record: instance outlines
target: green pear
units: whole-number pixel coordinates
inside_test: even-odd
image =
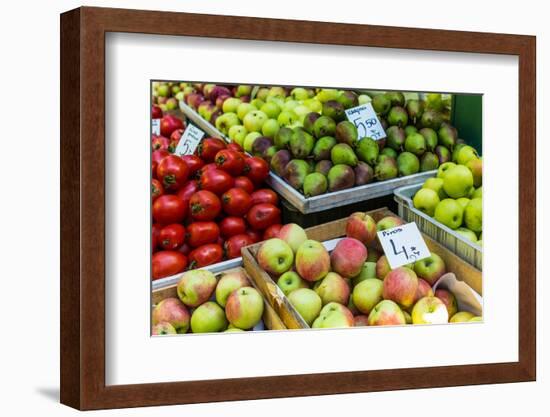
[[[290,142],[291,136],[292,138],[293,131],[291,128],[285,127],[281,127],[277,132],[274,138],[274,142],[275,146],[279,149],[283,149],[287,148]]]
[[[340,164],[344,164],[352,167],[356,166],[358,161],[357,157],[352,148],[348,144],[340,143],[331,148],[331,159],[334,165]]]
[[[356,150],[357,155],[362,161],[367,163],[372,166],[376,163],[380,151],[379,147],[377,143],[374,139],[368,137],[364,137],[366,138],[361,139],[358,144]]]
[[[420,163],[417,157],[413,153],[407,152],[402,152],[397,158],[397,164],[399,176],[405,176],[412,175],[418,173],[420,167]]]
[[[387,120],[390,126],[398,126],[403,127],[407,125],[408,119],[408,114],[406,110],[402,107],[398,106],[393,106],[390,110],[387,116]]]
[[[378,161],[375,167],[375,177],[379,180],[386,180],[391,179],[397,177],[398,173],[397,161],[393,158],[388,156],[381,156]]]
[[[306,177],[310,172],[310,168],[309,164],[305,161],[300,159],[293,159],[286,165],[284,177],[287,182],[294,188],[298,190],[302,189]]]
[[[352,147],[355,147],[358,141],[358,133],[357,129],[354,124],[348,121],[342,121],[337,124],[335,134],[338,142],[347,144]]]
[[[376,113],[379,114],[384,115],[390,110],[391,106],[391,100],[384,94],[380,94],[375,96],[372,98],[372,105]]]
[[[405,150],[414,154],[417,156],[421,156],[426,150],[426,142],[424,138],[421,134],[417,133],[413,133],[405,138]]]
[[[408,136],[414,133],[418,133],[418,129],[415,126],[409,125],[404,128],[405,134],[405,136]]]
[[[391,126],[386,132],[387,137],[386,140],[386,145],[395,150],[398,151],[402,150],[406,137],[404,129],[398,126]]]
[[[322,173],[314,172],[307,175],[304,180],[303,187],[304,194],[306,197],[310,197],[318,195],[323,194],[327,191],[328,185],[327,179]]]
[[[379,154],[379,157],[383,155],[386,156],[388,156],[395,159],[398,157],[397,151],[391,148],[387,147],[386,147],[382,149]]]
[[[333,147],[337,144],[336,138],[329,136],[324,136],[317,140],[315,143],[312,153],[314,157],[315,161],[318,161],[330,159],[331,151]]]
[[[290,139],[289,143],[289,147],[291,152],[295,158],[303,159],[307,158],[313,149],[315,142],[314,137],[300,127],[293,128],[293,133]]]
[[[429,128],[422,128],[419,132],[424,138],[426,142],[426,146],[427,150],[432,151],[434,151],[438,143],[438,138],[437,134],[433,129]]]
[[[439,160],[437,156],[433,153],[431,152],[427,152],[421,157],[420,164],[420,171],[423,172],[434,170],[438,168],[439,166]]]
[[[355,183],[355,175],[354,171],[350,166],[343,164],[337,164],[332,167],[327,174],[329,192],[337,191],[353,187]]]
[[[314,122],[313,127],[313,133],[316,138],[320,138],[324,136],[334,136],[336,129],[336,125],[335,121],[331,118],[326,116],[321,116]]]

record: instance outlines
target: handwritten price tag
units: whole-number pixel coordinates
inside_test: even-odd
[[[415,222],[377,232],[378,237],[391,268],[393,269],[406,264],[412,263],[430,256],[429,250]]]
[[[161,119],[152,119],[152,134],[156,135],[160,135],[160,125]]]
[[[354,123],[358,131],[359,138],[369,137],[375,140],[386,138],[386,134],[370,102],[365,104],[351,108],[345,111],[347,117],[350,122]]]
[[[184,155],[188,155],[193,154],[196,148],[205,134],[202,130],[193,125],[189,124],[182,135],[178,144],[175,150],[175,154],[179,156]]]

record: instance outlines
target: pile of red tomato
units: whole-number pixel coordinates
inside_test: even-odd
[[[261,187],[269,172],[269,167],[263,159],[246,155],[237,143],[227,144],[219,138],[206,138],[201,141],[194,154],[179,156],[172,154],[183,132],[184,126],[182,121],[171,115],[164,115],[161,120],[161,136],[152,135],[152,215],[153,219],[152,236],[152,274],[154,279],[170,276],[186,270],[202,267],[240,256],[241,248],[276,235],[281,226],[281,213],[278,207],[278,196],[270,189]]]

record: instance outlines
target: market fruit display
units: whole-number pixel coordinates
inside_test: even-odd
[[[264,301],[262,296],[250,283],[243,269],[236,269],[228,271],[217,277],[209,271],[197,269],[185,272],[178,283],[177,288],[177,297],[171,297],[163,299],[154,306],[152,313],[152,334],[157,335],[162,335],[192,333],[209,333],[227,331],[230,326],[232,331],[240,330],[263,329],[262,317],[264,310]]]
[[[455,147],[452,160],[441,165],[435,178],[427,179],[413,197],[413,206],[433,218],[438,222],[448,227],[472,243],[482,246],[482,160],[473,147],[464,144],[460,144]]]
[[[468,321],[474,317],[472,313],[458,311],[457,300],[453,293],[443,288],[432,289],[448,271],[444,261],[437,253],[431,253],[429,257],[397,268],[391,268],[386,257],[375,248],[377,244],[376,230],[384,230],[390,226],[403,224],[403,220],[395,216],[387,216],[377,222],[367,213],[354,213],[346,220],[346,235],[338,241],[330,253],[321,242],[307,239],[307,234],[296,224],[290,224],[282,227],[287,229],[286,237],[292,236],[291,242],[284,241],[280,235],[261,243],[256,256],[259,267],[269,274],[297,312],[311,328],[421,324],[433,324]]]
[[[153,150],[153,158],[151,192],[153,226],[152,231],[152,280],[159,279],[180,273],[188,269],[201,268],[229,259],[239,257],[241,248],[262,240],[264,232],[269,228],[281,227],[281,214],[278,195],[263,186],[263,182],[270,171],[264,159],[247,155],[234,144],[227,145],[222,139],[207,137],[200,142],[194,155],[177,156],[170,148]],[[152,149],[159,143],[159,136],[152,135]]]

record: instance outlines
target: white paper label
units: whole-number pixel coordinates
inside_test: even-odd
[[[152,134],[155,135],[160,135],[160,125],[161,119],[152,119]]]
[[[354,123],[358,131],[358,137],[360,138],[369,137],[375,140],[386,138],[386,134],[370,102],[365,104],[351,108],[345,111],[347,117],[350,122]]]
[[[196,148],[205,134],[202,130],[193,125],[189,124],[182,135],[174,153],[179,156],[184,155],[188,155],[193,154]]]
[[[430,256],[429,250],[416,224],[412,222],[403,225],[377,232],[378,237],[391,268],[393,269],[406,264],[412,263]]]

